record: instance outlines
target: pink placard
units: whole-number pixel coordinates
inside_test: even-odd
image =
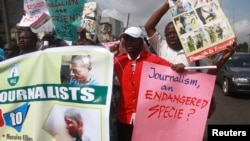
[[[148,82],[146,83],[141,83],[140,89],[133,135],[132,140],[135,141],[161,141],[165,140],[174,141],[202,141],[203,136],[206,124],[209,107],[215,84],[215,76],[201,73],[189,72],[178,74],[169,67],[154,64],[144,61],[142,73],[141,82]]]

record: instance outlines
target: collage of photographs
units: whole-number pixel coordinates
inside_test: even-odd
[[[96,30],[99,22],[101,18],[101,8],[99,7],[98,6],[95,2],[89,2],[85,4],[84,5],[83,10],[81,23],[81,27],[85,28],[87,32],[86,35],[87,33],[87,38],[93,41],[97,40],[96,39],[97,30],[96,32]]]
[[[217,0],[170,0],[171,14],[172,19],[173,17],[174,24],[182,43],[185,52],[187,56],[191,55],[208,48],[224,41],[235,35],[234,34],[230,25],[221,8]]]

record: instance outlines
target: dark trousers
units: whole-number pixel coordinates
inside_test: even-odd
[[[133,129],[133,125],[127,124],[117,121],[118,138],[118,141],[131,141],[132,137]]]
[[[197,14],[198,15],[200,20],[201,20],[203,24],[206,24],[206,21],[202,14],[202,9],[201,8],[197,8],[196,10]]]

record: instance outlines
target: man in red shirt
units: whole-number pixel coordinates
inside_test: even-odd
[[[121,87],[121,91],[120,100],[118,106],[118,114],[117,112],[118,120],[117,128],[118,132],[118,141],[131,141],[133,129],[133,123],[135,119],[135,114],[137,105],[139,89],[140,85],[140,80],[142,68],[142,63],[145,61],[158,64],[168,66],[172,65],[167,61],[154,54],[147,52],[143,50],[144,44],[141,28],[137,27],[131,27],[126,29],[124,33],[120,35],[124,42],[125,47],[127,51],[127,53],[115,57],[114,62],[114,71],[118,78]]]

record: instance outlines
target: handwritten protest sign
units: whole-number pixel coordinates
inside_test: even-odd
[[[140,86],[138,103],[137,107],[135,124],[133,134],[133,141],[161,141],[165,140],[174,141],[201,141],[204,133],[208,112],[209,107],[215,83],[215,76],[201,73],[192,72],[188,72],[181,74],[174,72],[171,68],[147,62],[144,62],[142,72],[141,82],[149,82],[141,84]]]
[[[105,48],[94,46],[71,46],[69,47],[52,48],[20,56],[4,61],[0,63],[0,86],[0,102],[1,106],[0,111],[0,141],[7,141],[19,140],[28,141],[55,141],[72,140],[77,137],[67,131],[66,127],[67,124],[75,125],[84,130],[84,134],[77,134],[78,138],[89,139],[92,141],[109,141],[109,109],[110,105],[113,73],[113,55]],[[92,69],[89,70],[91,79],[99,83],[91,84],[82,84],[82,80],[77,83],[71,83],[80,80],[75,75],[81,73],[83,68],[75,67],[70,60],[77,58],[82,57],[82,63],[92,63]]]
[[[44,14],[49,15],[49,14],[45,0],[24,0],[24,6],[25,14],[22,18],[19,24],[19,26],[27,27],[30,26],[30,25],[38,20],[42,14]]]
[[[186,55],[189,62],[193,62],[200,59],[213,55],[226,49],[226,46],[232,45],[235,40],[235,36],[233,31],[228,20],[222,10],[217,0],[169,0],[170,6],[170,14],[180,40]]]
[[[83,7],[86,1],[87,0],[70,0],[72,1],[66,0],[47,0],[47,4],[50,15],[55,29],[56,35],[58,38],[70,41],[77,41],[78,38],[77,33],[76,31],[78,27],[80,27],[81,22],[81,18],[83,10]]]

